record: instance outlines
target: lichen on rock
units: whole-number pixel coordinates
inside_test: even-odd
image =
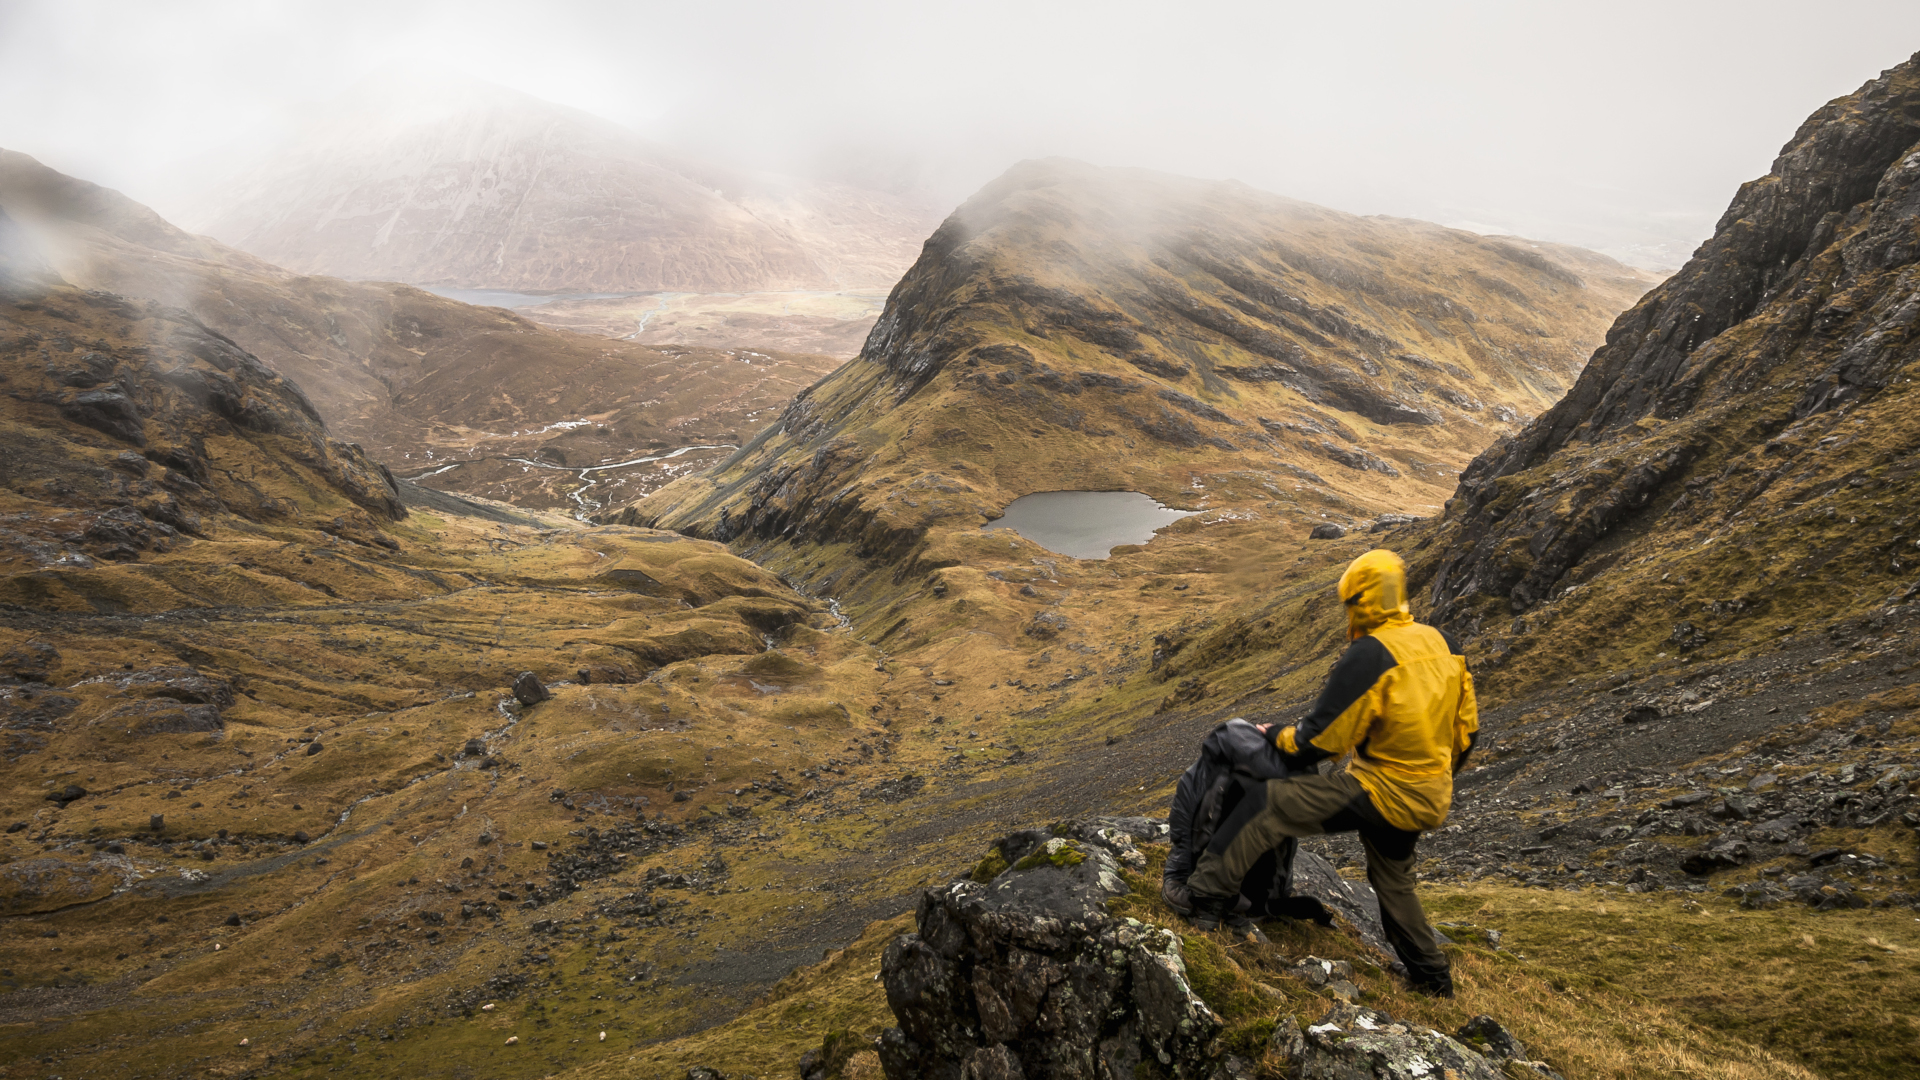
[[[1144,1061],[1175,1077],[1225,1077],[1219,1019],[1188,983],[1179,937],[1171,931],[1107,914],[1106,901],[1130,891],[1120,876],[1120,858],[1138,854],[1128,833],[1115,826],[1074,823],[1051,830],[1015,833],[995,846],[1007,866],[985,882],[965,878],[922,895],[916,919],[917,932],[897,938],[881,962],[888,1003],[900,1025],[881,1036],[880,1057],[889,1078],[1131,1077]]]

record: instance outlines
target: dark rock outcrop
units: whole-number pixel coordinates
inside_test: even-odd
[[[1316,1023],[1303,1028],[1293,1016],[1281,1017],[1271,1039],[1270,1050],[1292,1067],[1290,1075],[1301,1080],[1401,1080],[1444,1076],[1452,1080],[1505,1080],[1493,1061],[1439,1031],[1400,1022],[1385,1013],[1345,1004],[1337,1005]]]
[[[512,694],[520,704],[530,706],[549,700],[553,696],[534,672],[524,671],[517,676],[512,685]]]
[[[1786,474],[1808,472],[1848,408],[1881,395],[1913,361],[1911,342],[1920,322],[1912,281],[1920,250],[1914,231],[1920,202],[1920,56],[1815,111],[1787,144],[1767,175],[1743,186],[1707,241],[1684,268],[1618,319],[1569,394],[1520,432],[1485,451],[1464,473],[1446,519],[1459,538],[1446,557],[1424,569],[1439,618],[1455,620],[1480,597],[1502,597],[1519,614],[1560,593],[1571,570],[1601,541],[1631,523],[1664,514],[1663,527],[1766,512],[1753,503]]]
[[[1376,895],[1368,883],[1344,879],[1330,862],[1315,853],[1303,850],[1296,852],[1289,887],[1289,897],[1306,902],[1295,907],[1301,914],[1312,915],[1314,905],[1342,923],[1375,951],[1385,966],[1397,971],[1403,970],[1395,952],[1387,941]]]
[[[1222,1023],[1188,986],[1179,937],[1167,930],[1109,916],[1105,902],[1130,891],[1118,873],[1123,860],[1139,857],[1129,836],[1116,827],[1075,827],[1067,837],[1035,831],[1013,834],[997,846],[999,869],[923,893],[917,915],[917,933],[903,936],[887,949],[881,967],[889,1004],[900,1026],[882,1034],[881,1060],[889,1080],[1131,1077],[1144,1060],[1179,1078],[1224,1076],[1225,1061],[1217,1040]]]
[[[57,284],[27,299],[0,292],[0,321],[7,339],[0,351],[0,420],[6,421],[7,487],[63,511],[82,511],[77,537],[97,557],[123,561],[170,548],[180,534],[200,535],[204,516],[229,514],[258,523],[295,521],[324,506],[335,515],[342,506],[371,520],[396,520],[406,515],[388,472],[358,448],[330,438],[314,407],[298,387],[185,310]],[[56,558],[34,558],[41,565],[62,565]]]
[[[1159,1076],[1226,1079],[1248,1071],[1218,1043],[1221,1021],[1189,986],[1178,933],[1107,913],[1107,901],[1130,892],[1119,871],[1148,865],[1137,843],[1165,841],[1166,823],[1145,818],[1095,818],[1013,833],[1000,841],[970,876],[921,895],[915,933],[898,938],[886,951],[881,968],[890,1006],[899,1024],[880,1038],[881,1060],[891,1080],[911,1078],[1128,1078],[1144,1063]],[[1324,860],[1302,851],[1295,866],[1294,895],[1347,922],[1388,959],[1376,903],[1365,886],[1346,882]],[[1321,973],[1352,970],[1330,964]]]
[[[1524,1062],[1531,1059],[1523,1043],[1491,1016],[1480,1014],[1474,1016],[1455,1034],[1456,1038],[1487,1057],[1497,1060],[1517,1059]]]

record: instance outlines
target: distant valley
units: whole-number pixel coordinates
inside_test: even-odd
[[[627,501],[687,470],[724,457],[796,393],[837,364],[831,357],[737,348],[650,346],[548,329],[506,311],[471,305],[403,285],[301,276],[173,226],[148,209],[116,193],[55,172],[20,154],[0,150],[0,202],[71,282],[186,308],[296,382],[338,435],[364,445],[375,458],[424,484],[540,507],[598,510],[575,495],[592,480],[594,504]],[[578,470],[651,457],[659,459],[583,477]]]

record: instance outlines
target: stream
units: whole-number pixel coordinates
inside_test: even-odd
[[[580,478],[586,485],[567,496],[578,505],[573,517],[580,521],[591,524],[588,514],[590,510],[601,508],[601,504],[586,499],[583,494],[598,481],[589,475],[595,472],[654,462],[678,457],[686,453],[701,450],[735,450],[739,447],[729,444],[687,446],[675,449],[670,452],[618,462],[575,469],[570,466],[560,466],[519,457],[511,457],[507,460],[534,467],[572,472],[577,471]]]

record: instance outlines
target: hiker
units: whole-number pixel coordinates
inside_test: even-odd
[[[1214,832],[1187,883],[1197,928],[1238,925],[1235,899],[1252,865],[1286,838],[1357,830],[1366,854],[1368,879],[1378,897],[1384,929],[1418,991],[1445,998],[1453,993],[1448,959],[1439,947],[1414,890],[1415,847],[1422,831],[1441,826],[1450,808],[1454,774],[1463,766],[1477,735],[1477,714],[1471,676],[1459,645],[1441,631],[1413,621],[1407,605],[1404,564],[1393,552],[1375,549],[1355,559],[1337,585],[1348,612],[1350,645],[1335,665],[1315,706],[1297,725],[1271,725],[1265,731],[1292,774],[1259,783]],[[1351,763],[1324,774],[1312,770],[1318,762],[1353,751]]]
[[[1247,787],[1239,781],[1261,781],[1288,776],[1288,765],[1263,728],[1237,717],[1216,726],[1202,742],[1198,758],[1180,778],[1169,814],[1171,848],[1163,871],[1162,898],[1183,916],[1192,914],[1187,884],[1199,852],[1205,848],[1221,822],[1230,816]],[[1296,839],[1285,837],[1271,850],[1261,853],[1241,881],[1235,905],[1236,915],[1245,916],[1295,914],[1286,902]]]

